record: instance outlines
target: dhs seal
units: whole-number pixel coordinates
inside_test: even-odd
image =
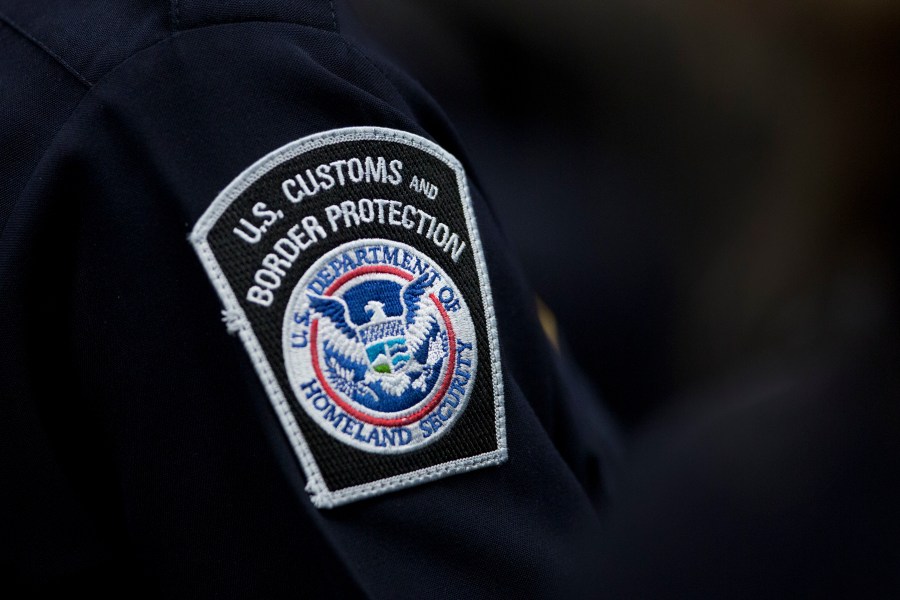
[[[396,453],[409,451],[432,443],[449,431],[463,412],[471,394],[476,374],[478,352],[473,321],[462,294],[444,270],[420,251],[403,243],[379,239],[363,239],[343,244],[321,257],[300,277],[289,300],[284,317],[282,345],[289,382],[304,411],[329,435],[351,446],[373,453]]]

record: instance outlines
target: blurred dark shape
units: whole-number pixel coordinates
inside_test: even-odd
[[[897,195],[897,58],[900,45],[900,4],[883,2],[655,2],[650,0],[599,2],[356,0],[355,5],[370,33],[435,95],[454,121],[485,187],[538,293],[554,311],[573,353],[626,425],[638,425],[677,393],[757,364],[776,365],[795,356],[849,355],[855,347],[896,328],[896,243],[890,209]]]
[[[900,450],[900,372],[896,368],[896,346],[887,342],[860,349],[854,361],[845,357],[770,367],[708,390],[686,413],[641,437],[636,444],[629,479],[607,516],[591,588],[610,598],[900,598],[900,469],[896,468]]]
[[[900,356],[898,340],[897,141],[900,137],[900,4],[880,1],[716,2],[711,0],[578,2],[358,0],[358,8],[371,33],[435,95],[457,126],[473,164],[537,292],[556,314],[561,335],[613,410],[635,434],[622,486],[603,510],[607,525],[588,587],[600,597],[900,597]]]

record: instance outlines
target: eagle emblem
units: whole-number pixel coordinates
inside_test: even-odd
[[[429,393],[440,373],[447,351],[447,334],[442,327],[437,305],[427,295],[436,274],[427,271],[402,286],[391,279],[370,280],[344,294],[344,298],[307,294],[311,316],[318,317],[318,333],[322,341],[325,371],[330,382],[338,390],[357,402],[377,410],[395,411],[414,405]]]

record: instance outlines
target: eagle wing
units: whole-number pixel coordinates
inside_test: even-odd
[[[413,324],[419,311],[422,298],[427,292],[430,287],[432,278],[429,273],[424,273],[407,284],[402,291],[402,299],[404,306],[404,322],[407,328]]]
[[[355,362],[357,366],[366,367],[368,363],[365,347],[358,339],[356,328],[350,323],[346,304],[339,299],[308,294],[311,311],[320,315],[319,326],[320,332],[335,351]]]
[[[432,311],[425,309],[422,305],[423,298],[427,293],[433,281],[433,276],[429,273],[424,273],[407,284],[402,291],[402,299],[404,306],[404,322],[406,329],[406,342],[410,356],[415,356],[421,347],[440,331],[438,323]]]

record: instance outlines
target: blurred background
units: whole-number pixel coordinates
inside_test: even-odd
[[[900,131],[900,3],[880,0],[713,1],[590,0],[354,0],[359,19],[388,55],[417,78],[448,112],[535,290],[552,311],[570,351],[624,428],[627,459],[602,511],[605,529],[579,591],[610,598],[900,597],[900,345],[898,341],[898,135]]]
[[[897,196],[898,79],[896,71],[900,37],[900,3],[876,0],[741,1],[565,0],[542,2],[531,0],[353,0],[358,18],[387,54],[419,80],[449,114],[538,294],[552,310],[573,354],[627,429],[642,425],[655,413],[722,381],[780,369],[813,356],[848,356],[896,327],[896,220],[891,210]]]

